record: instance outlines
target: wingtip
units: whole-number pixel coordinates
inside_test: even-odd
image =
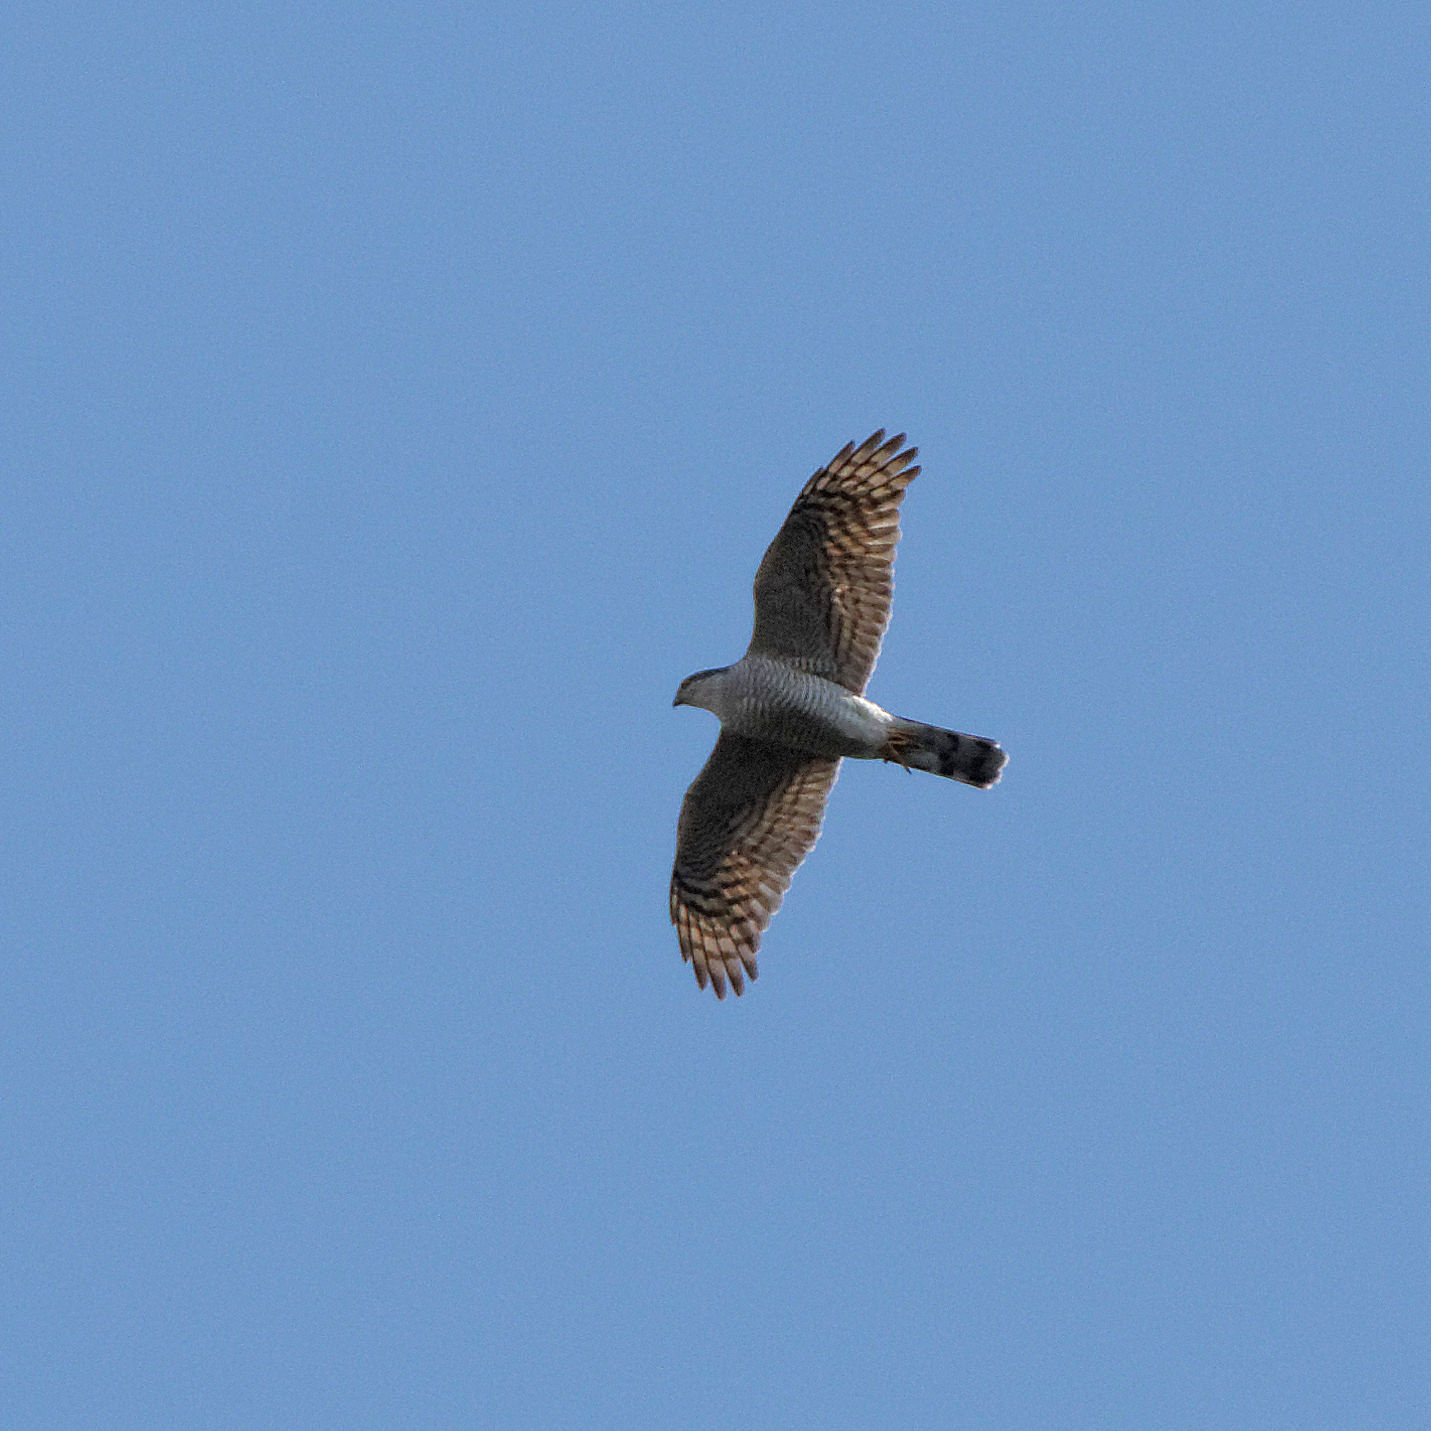
[[[724,1001],[729,992],[740,998],[745,991],[745,980],[754,981],[758,976],[754,958],[742,956],[736,961],[724,961],[718,957],[709,961],[698,958],[690,958],[698,987],[703,991],[709,987],[719,1001]]]
[[[907,470],[918,454],[918,447],[904,447],[908,437],[903,431],[887,438],[885,429],[880,428],[857,446],[849,443],[830,463],[831,468],[847,460],[861,463],[875,461],[879,466],[903,473],[907,480],[916,475],[919,469]]]

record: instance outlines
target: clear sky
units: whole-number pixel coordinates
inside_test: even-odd
[[[1404,1430],[1431,1417],[1431,979],[1428,975],[1428,235],[1431,14],[1424,5],[498,4],[16,7],[0,38],[3,520],[0,524],[0,1111],[7,1428],[968,1428],[986,1431]],[[665,909],[676,812],[716,733],[708,713],[670,707],[679,679],[744,650],[754,567],[806,476],[876,426],[909,433],[925,468],[905,502],[894,621],[870,695],[901,713],[999,738],[1012,761],[991,793],[868,763],[845,766],[820,841],[764,941],[759,984],[719,1005],[682,966]]]

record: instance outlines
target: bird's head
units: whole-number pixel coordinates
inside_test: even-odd
[[[711,709],[709,683],[712,678],[721,675],[726,668],[699,671],[685,678],[679,685],[672,707],[686,705]]]

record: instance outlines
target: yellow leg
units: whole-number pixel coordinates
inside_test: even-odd
[[[914,743],[908,735],[899,731],[892,731],[887,739],[882,759],[888,763],[898,763],[908,774],[911,768],[905,758]]]

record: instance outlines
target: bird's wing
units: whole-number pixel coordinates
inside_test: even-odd
[[[876,661],[891,609],[893,557],[899,534],[898,508],[908,484],[921,469],[911,465],[918,449],[902,449],[903,434],[885,441],[882,429],[856,448],[851,443],[807,482],[761,563],[754,582],[755,620],[749,652],[777,656],[862,694]]]
[[[710,982],[719,998],[725,997],[727,979],[738,996],[743,990],[743,974],[756,978],[756,953],[761,935],[780,904],[794,872],[818,838],[826,800],[838,772],[839,760],[809,758],[779,746],[723,732],[704,768],[688,790],[681,809],[669,905],[684,958],[692,963],[701,988]]]

